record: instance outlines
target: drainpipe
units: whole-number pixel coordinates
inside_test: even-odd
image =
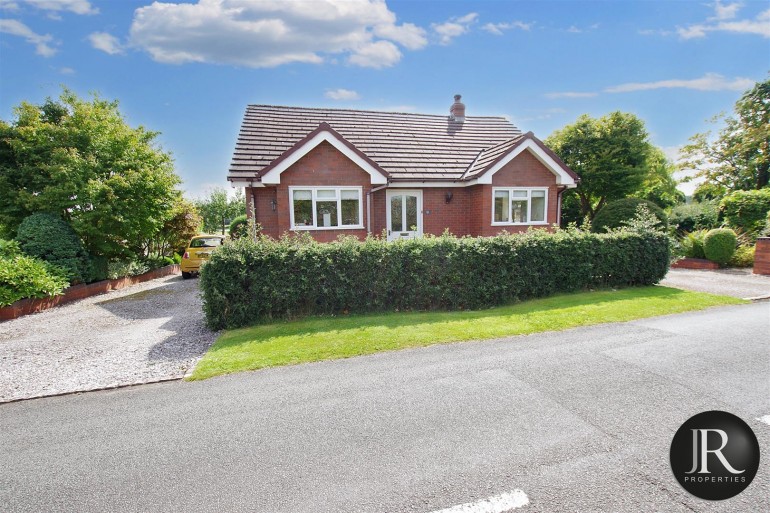
[[[561,224],[562,199],[563,192],[569,187],[565,186],[558,186],[557,189],[557,219],[556,223],[559,227]]]
[[[376,192],[383,189],[387,188],[389,184],[387,184],[371,189],[366,193],[367,205],[367,234],[371,234],[371,197],[372,193]]]

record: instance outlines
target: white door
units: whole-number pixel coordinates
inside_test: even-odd
[[[387,214],[387,232],[389,241],[398,239],[418,237],[422,235],[422,191],[416,190],[408,190],[388,189],[386,192]]]

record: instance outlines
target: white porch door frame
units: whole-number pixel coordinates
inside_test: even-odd
[[[422,190],[386,189],[386,206],[387,240],[390,241],[400,239],[421,237],[423,233],[423,219]],[[393,198],[401,198],[401,230],[393,230],[392,217],[392,204]],[[407,215],[407,197],[412,197],[416,198],[416,226],[403,226],[408,222]],[[414,227],[416,230],[410,229]]]

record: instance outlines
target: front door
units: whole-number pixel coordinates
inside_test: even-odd
[[[387,217],[387,232],[389,241],[398,239],[418,237],[422,235],[422,191],[416,190],[408,190],[386,189]]]

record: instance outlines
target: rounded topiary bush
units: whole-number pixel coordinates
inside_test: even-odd
[[[79,238],[70,225],[60,218],[54,215],[46,213],[37,213],[25,218],[19,227],[16,239],[23,253],[38,258],[63,269],[71,283],[86,282],[91,278],[91,268],[89,256]]]
[[[723,265],[730,261],[736,251],[737,237],[733,230],[724,228],[709,230],[704,239],[704,251],[706,258],[712,261]]]
[[[230,225],[229,230],[230,237],[233,239],[238,239],[244,237],[248,235],[248,220],[246,215],[241,215],[234,218]]]
[[[651,214],[652,214],[660,221],[656,228],[665,229],[667,226],[667,217],[661,208],[652,202],[647,200],[636,198],[625,198],[607,203],[595,216],[592,222],[592,231],[596,233],[603,233],[610,229],[619,228],[624,226],[623,222],[628,222],[635,218],[639,205],[645,205]]]

